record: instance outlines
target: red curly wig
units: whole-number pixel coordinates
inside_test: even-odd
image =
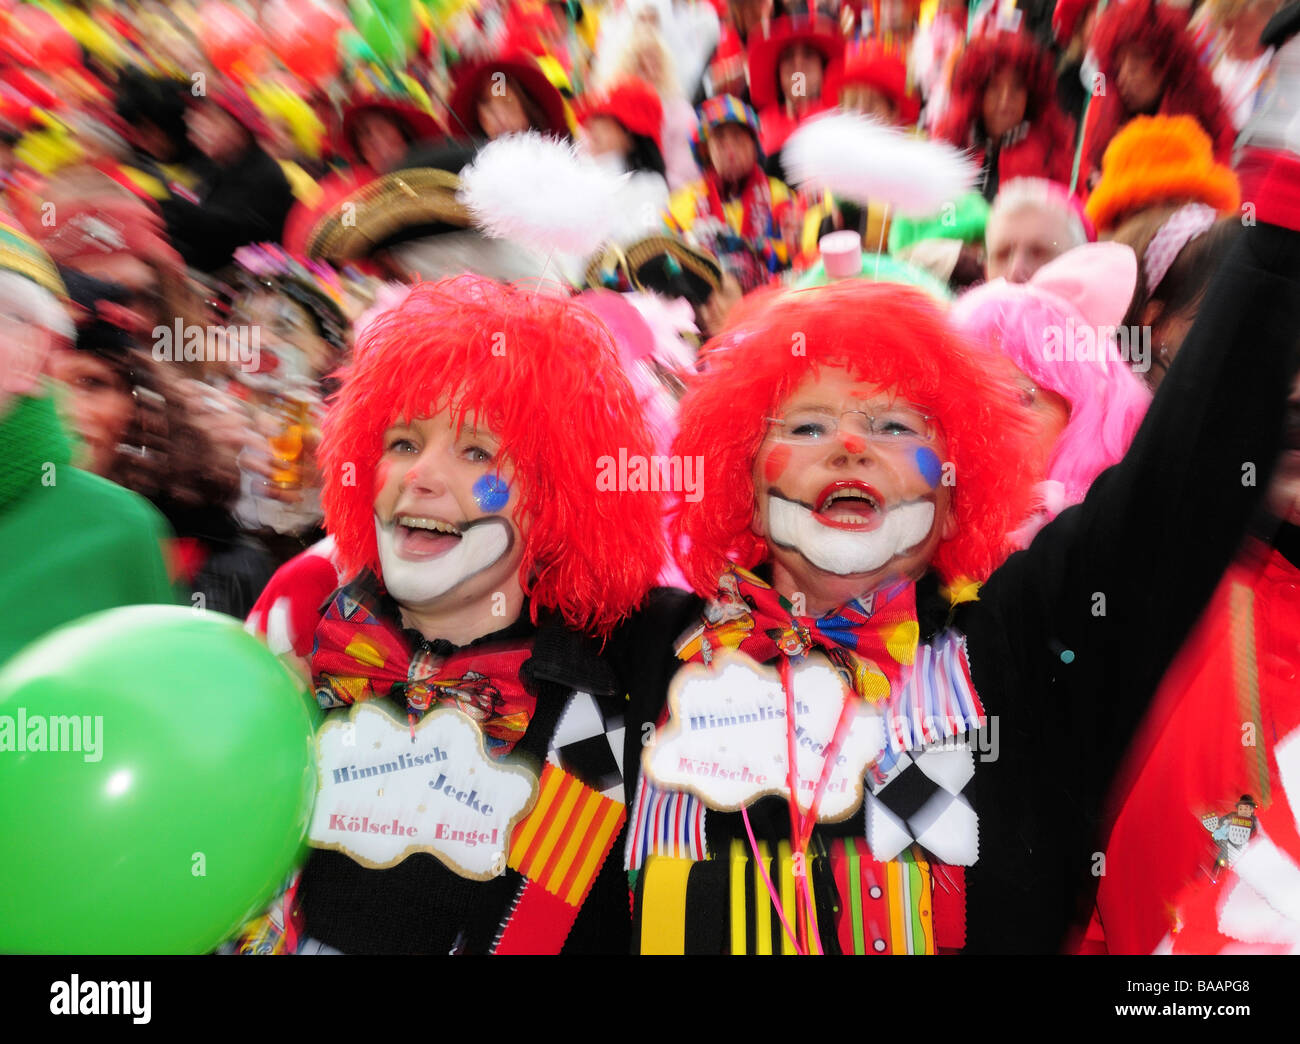
[[[1110,87],[1117,78],[1122,50],[1136,46],[1150,55],[1165,85],[1159,108],[1160,115],[1188,115],[1195,118],[1213,141],[1217,160],[1229,164],[1236,130],[1207,67],[1201,61],[1191,34],[1186,29],[1186,13],[1149,0],[1127,0],[1108,6],[1099,17],[1090,45],[1107,85],[1107,91],[1092,101],[1099,111],[1095,118],[1090,113],[1085,153],[1092,167],[1099,167],[1107,144],[1133,114],[1128,112],[1117,90]]]
[[[458,424],[471,417],[490,426],[512,466],[520,496],[513,516],[525,540],[519,580],[530,598],[534,621],[540,608],[556,610],[573,628],[603,635],[640,604],[654,582],[663,558],[663,503],[658,493],[597,490],[598,458],[621,451],[650,457],[654,447],[606,326],[584,306],[568,299],[469,275],[415,286],[397,308],[379,314],[362,332],[325,421],[320,454],[324,477],[322,501],[327,528],[335,538],[341,565],[348,575],[367,567],[380,574],[374,522],[374,478],[382,453],[382,433],[393,424],[450,409]]]
[[[729,560],[749,569],[768,558],[768,547],[751,529],[755,510],[754,464],[768,428],[767,421],[804,380],[824,367],[837,367],[932,410],[945,436],[947,459],[955,467],[953,509],[958,535],[940,545],[933,563],[945,581],[986,578],[1009,551],[1005,535],[1027,515],[1032,480],[1020,463],[1031,454],[1032,437],[1014,385],[1002,370],[989,370],[986,356],[964,341],[925,292],[907,286],[849,279],[817,290],[759,292],[741,302],[735,322],[707,347],[707,372],[695,380],[682,403],[675,454],[702,455],[709,468],[705,494],[694,504],[679,498],[671,529],[684,573],[699,594],[711,597]],[[803,355],[791,350],[802,343]]]
[[[1045,137],[1050,154],[1072,148],[1071,124],[1056,104],[1055,82],[1050,55],[1026,33],[999,31],[975,38],[969,43],[959,59],[953,73],[949,106],[937,128],[936,135],[959,148],[967,148],[970,144],[971,127],[981,118],[984,94],[994,74],[1005,68],[1017,69],[1025,85],[1027,96],[1025,119],[1034,131]]]

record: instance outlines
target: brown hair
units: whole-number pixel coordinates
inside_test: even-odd
[[[1192,316],[1198,310],[1217,264],[1241,230],[1240,219],[1234,216],[1220,219],[1205,233],[1189,241],[1177,255],[1155,290],[1147,286],[1146,253],[1157,233],[1182,204],[1174,204],[1149,209],[1131,216],[1119,226],[1109,238],[1132,247],[1138,259],[1138,272],[1134,295],[1123,321],[1126,326],[1140,325],[1147,304],[1154,302],[1160,305],[1158,324],[1173,316]]]

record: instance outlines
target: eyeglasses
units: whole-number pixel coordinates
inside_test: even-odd
[[[798,445],[812,445],[828,441],[839,431],[843,430],[880,443],[895,444],[907,442],[928,443],[934,440],[938,430],[934,417],[908,402],[869,405],[863,409],[837,411],[821,407],[803,407],[791,410],[779,417],[768,417],[769,436],[780,442]]]

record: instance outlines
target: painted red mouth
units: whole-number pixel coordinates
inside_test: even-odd
[[[875,488],[864,482],[856,480],[837,480],[824,488],[818,496],[814,509],[814,516],[821,524],[834,528],[858,532],[872,531],[882,524],[884,517],[884,498]]]

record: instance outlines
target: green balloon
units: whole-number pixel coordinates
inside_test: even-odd
[[[301,680],[235,619],[221,614],[171,606],[133,606],[94,614],[52,632],[12,658],[0,673],[0,952],[67,954],[207,953],[262,911],[303,856],[317,783],[313,737],[320,714]]]

